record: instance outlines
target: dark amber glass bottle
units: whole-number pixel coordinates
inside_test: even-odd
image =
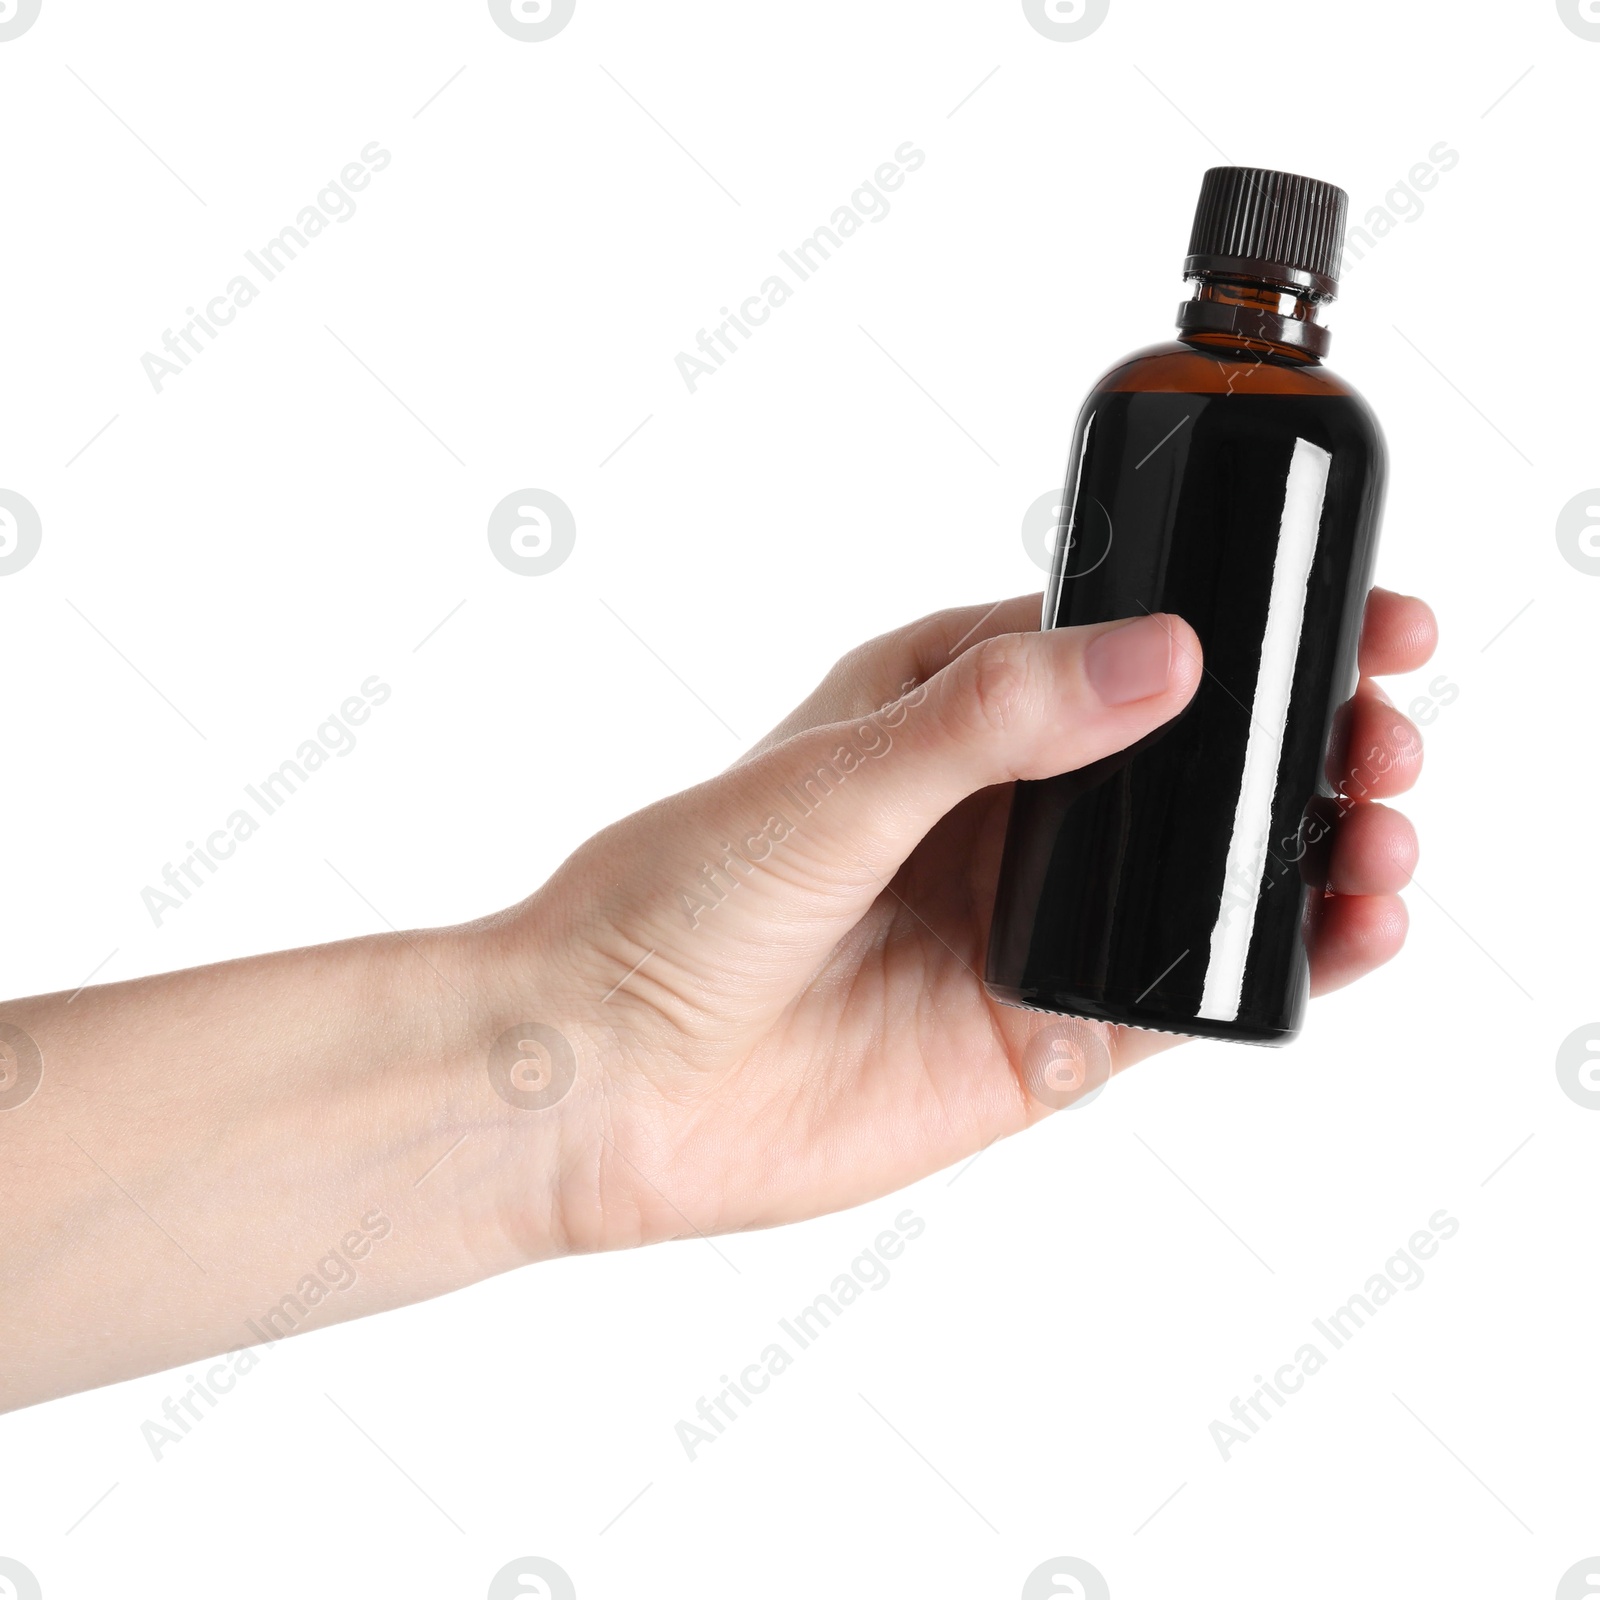
[[[1265,1043],[1284,1043],[1300,1027],[1308,985],[1307,940],[1326,885],[1326,838],[1335,790],[1330,750],[1338,710],[1355,689],[1359,632],[1374,558],[1385,471],[1383,436],[1366,402],[1321,363],[1329,341],[1318,312],[1335,295],[1345,216],[1345,193],[1319,181],[1259,169],[1218,168],[1206,173],[1184,270],[1196,292],[1179,310],[1179,340],[1145,349],[1109,370],[1083,404],[1076,426],[1042,625],[1047,628],[1174,612],[1194,627],[1204,649],[1203,681],[1185,712],[1127,752],[1057,778],[1016,787],[990,938],[986,985],[1002,1001],[1119,1024]]]

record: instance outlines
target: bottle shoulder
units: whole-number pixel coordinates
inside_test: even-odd
[[[1237,348],[1203,347],[1177,340],[1151,345],[1132,353],[1104,371],[1084,400],[1077,423],[1080,434],[1090,416],[1108,397],[1135,394],[1190,394],[1219,397],[1225,404],[1229,397],[1337,400],[1358,435],[1364,435],[1375,458],[1381,463],[1388,457],[1384,433],[1371,406],[1355,387],[1325,365],[1282,358],[1241,355]]]
[[[1209,345],[1173,340],[1144,347],[1116,362],[1103,373],[1093,388],[1096,393],[1150,392],[1305,395],[1325,398],[1348,397],[1370,411],[1355,389],[1324,364],[1243,351],[1236,345]]]

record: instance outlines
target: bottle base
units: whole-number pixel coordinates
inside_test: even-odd
[[[1007,1005],[1046,1014],[1064,1015],[1112,1025],[1189,1037],[1210,1038],[1273,1047],[1289,1044],[1300,1032],[1299,1025],[1277,1026],[1242,1019],[1233,1021],[1205,1018],[1176,1016],[1164,1009],[1111,1002],[1070,991],[1035,987],[1021,988],[985,981],[985,989],[991,997]]]

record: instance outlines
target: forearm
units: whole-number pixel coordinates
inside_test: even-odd
[[[520,1116],[492,1089],[487,1051],[503,1027],[504,985],[490,980],[492,939],[471,929],[359,940],[4,1005],[0,1016],[38,1042],[44,1073],[26,1103],[0,1113],[0,1283],[0,1409],[22,1405],[426,1298],[524,1262],[541,1252],[539,1163],[558,1163],[554,1119]]]

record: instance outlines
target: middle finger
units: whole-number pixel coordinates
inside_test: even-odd
[[[1326,764],[1327,779],[1343,802],[1353,804],[1367,799],[1393,797],[1411,788],[1420,774],[1423,757],[1421,735],[1415,724],[1391,704],[1372,680],[1363,678],[1352,701],[1340,709]]]

